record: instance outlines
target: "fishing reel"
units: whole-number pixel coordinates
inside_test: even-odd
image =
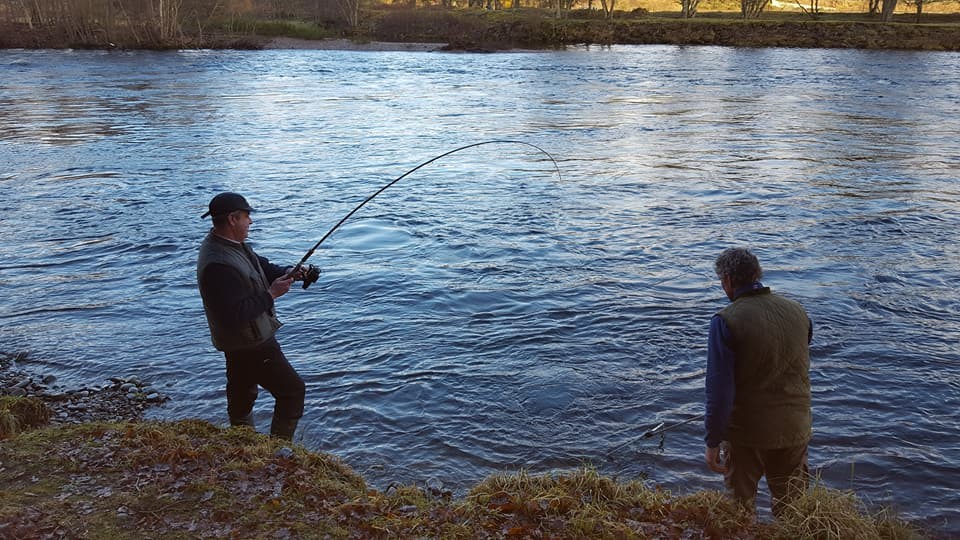
[[[315,283],[319,279],[321,271],[317,266],[311,264],[306,267],[303,271],[303,280],[302,288],[307,289],[311,284]]]

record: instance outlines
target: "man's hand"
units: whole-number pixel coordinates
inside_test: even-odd
[[[707,447],[705,453],[705,460],[710,469],[714,472],[723,474],[728,471],[727,465],[721,461],[721,447],[719,446],[713,448]]]
[[[293,276],[289,274],[279,277],[272,282],[269,288],[270,295],[275,299],[287,293],[291,287],[294,280]]]

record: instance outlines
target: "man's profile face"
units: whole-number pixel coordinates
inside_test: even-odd
[[[242,210],[238,210],[230,214],[229,218],[229,222],[234,238],[240,241],[244,241],[248,236],[250,226],[253,222],[249,212]]]

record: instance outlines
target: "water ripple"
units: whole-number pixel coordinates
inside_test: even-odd
[[[200,219],[212,192],[242,190],[258,209],[250,238],[257,252],[289,265],[366,196],[428,158],[465,144],[508,137],[531,141],[553,153],[563,172],[529,149],[498,145],[471,149],[422,169],[378,197],[328,239],[310,261],[324,269],[320,282],[279,299],[280,341],[309,386],[301,443],[341,455],[373,484],[421,482],[433,475],[459,491],[492,472],[522,468],[537,472],[589,463],[621,478],[642,475],[677,492],[721,486],[702,466],[702,426],[693,421],[655,439],[630,441],[660,422],[675,423],[700,414],[709,317],[726,303],[710,262],[728,244],[752,245],[764,263],[767,284],[805,304],[815,324],[812,358],[815,428],[810,461],[830,486],[854,488],[872,503],[891,504],[949,536],[960,534],[957,508],[960,411],[960,194],[955,177],[960,158],[960,65],[955,54],[839,50],[741,49],[714,47],[614,47],[510,55],[424,55],[338,51],[183,51],[177,52],[7,51],[0,60],[0,122],[0,284],[4,291],[0,347],[26,351],[67,384],[135,373],[164,387],[174,399],[153,415],[224,420],[223,359],[210,346],[194,276],[196,249],[210,224]],[[270,423],[270,399],[262,399],[254,413],[261,427]]]

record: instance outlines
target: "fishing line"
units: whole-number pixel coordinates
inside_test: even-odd
[[[607,459],[609,459],[615,451],[639,441],[643,439],[649,438],[657,434],[661,434],[668,431],[695,421],[703,419],[705,417],[704,413],[691,417],[679,422],[670,425],[666,425],[662,422],[645,432],[640,436],[629,440],[616,446],[607,452]]]
[[[386,190],[401,180],[420,169],[444,157],[467,149],[490,144],[518,144],[527,146],[535,149],[548,157],[554,165],[558,176],[562,180],[559,166],[553,156],[538,146],[520,140],[489,140],[466,145],[446,152],[430,159],[416,166],[388,183],[367,198],[348,213],[338,222],[304,255],[291,272],[292,273],[300,269],[326,239],[330,236],[345,222],[365,205]],[[305,279],[302,287],[306,289],[315,279],[309,281]]]

